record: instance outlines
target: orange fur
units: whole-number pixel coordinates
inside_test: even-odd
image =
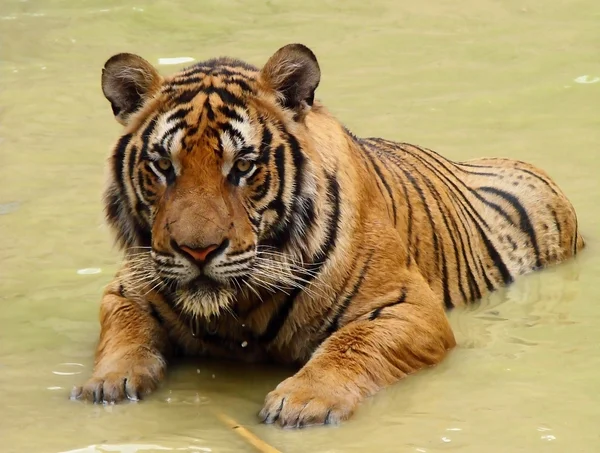
[[[349,417],[362,400],[411,373],[440,362],[456,344],[444,310],[474,301],[525,273],[573,257],[583,246],[573,207],[548,175],[528,164],[506,159],[485,159],[455,164],[428,149],[377,139],[361,139],[352,135],[313,97],[321,76],[314,54],[301,44],[281,48],[261,70],[236,60],[224,58],[201,63],[164,79],[143,59],[125,53],[111,58],[104,69],[103,89],[125,131],[114,149],[105,197],[107,217],[125,254],[123,267],[102,298],[101,333],[92,379],[73,391],[73,397],[101,402],[141,397],[156,388],[175,350],[187,355],[223,357],[244,361],[272,361],[298,365],[302,368],[268,395],[259,417],[266,422],[290,426],[336,423]]]

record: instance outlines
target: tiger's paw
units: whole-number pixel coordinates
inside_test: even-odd
[[[89,401],[95,403],[117,403],[126,399],[136,401],[149,394],[157,388],[165,373],[166,365],[163,359],[157,355],[144,358],[140,357],[131,361],[122,359],[107,365],[100,364],[96,369],[92,377],[82,386],[75,386],[71,392],[70,399]]]
[[[283,427],[290,428],[300,428],[317,425],[335,425],[349,418],[352,414],[357,404],[356,396],[347,391],[342,391],[334,387],[335,378],[328,386],[322,380],[314,381],[305,377],[294,376],[285,380],[266,396],[265,403],[259,414],[260,419],[267,424],[277,423]]]

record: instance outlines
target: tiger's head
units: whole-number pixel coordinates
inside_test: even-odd
[[[130,255],[145,254],[153,262],[151,279],[169,283],[187,296],[186,308],[200,315],[216,314],[228,305],[237,287],[263,284],[268,288],[274,275],[262,264],[283,258],[287,249],[301,250],[303,237],[315,214],[316,179],[313,164],[305,153],[307,134],[304,119],[313,107],[314,93],[320,81],[320,69],[314,54],[304,45],[292,44],[279,49],[260,70],[244,62],[228,58],[218,58],[196,64],[168,77],[162,77],[151,64],[137,55],[119,54],[108,59],[102,72],[102,88],[117,121],[125,128],[112,153],[107,187],[105,191],[105,212],[119,243]]]

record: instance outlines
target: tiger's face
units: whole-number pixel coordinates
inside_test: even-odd
[[[311,51],[300,45],[289,45],[279,50],[260,71],[240,61],[223,58],[200,63],[167,78],[162,78],[151,65],[140,57],[129,54],[119,54],[108,60],[103,71],[102,87],[117,120],[126,128],[114,149],[105,197],[106,213],[121,245],[129,249],[131,257],[149,252],[156,276],[151,279],[170,283],[196,297],[196,312],[215,312],[231,298],[219,294],[229,295],[238,286],[270,278],[261,264],[282,255],[285,248],[299,239],[313,211],[312,198],[315,187],[309,161],[302,148],[302,119],[312,105],[320,74],[317,62]],[[203,309],[208,299],[213,306]]]
[[[260,205],[254,202],[260,189],[264,187],[266,175],[271,172],[264,155],[260,151],[261,139],[256,132],[260,129],[252,122],[250,107],[227,110],[219,98],[199,94],[191,103],[189,113],[181,120],[171,120],[182,107],[167,111],[158,117],[156,131],[148,140],[153,151],[146,162],[141,163],[147,175],[148,186],[146,191],[154,194],[154,201],[148,204],[148,224],[151,229],[151,253],[157,272],[166,279],[176,280],[180,285],[193,283],[209,284],[226,284],[233,278],[246,276],[254,263],[259,239],[271,227]],[[189,132],[199,124],[203,132]],[[196,125],[188,120],[196,118]],[[202,116],[207,118],[203,125]]]

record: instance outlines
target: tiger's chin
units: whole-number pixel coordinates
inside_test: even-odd
[[[209,318],[215,316],[219,316],[223,311],[230,310],[234,301],[235,291],[229,284],[217,281],[205,275],[200,275],[192,280],[179,286],[176,292],[176,303],[181,310],[194,317]]]

